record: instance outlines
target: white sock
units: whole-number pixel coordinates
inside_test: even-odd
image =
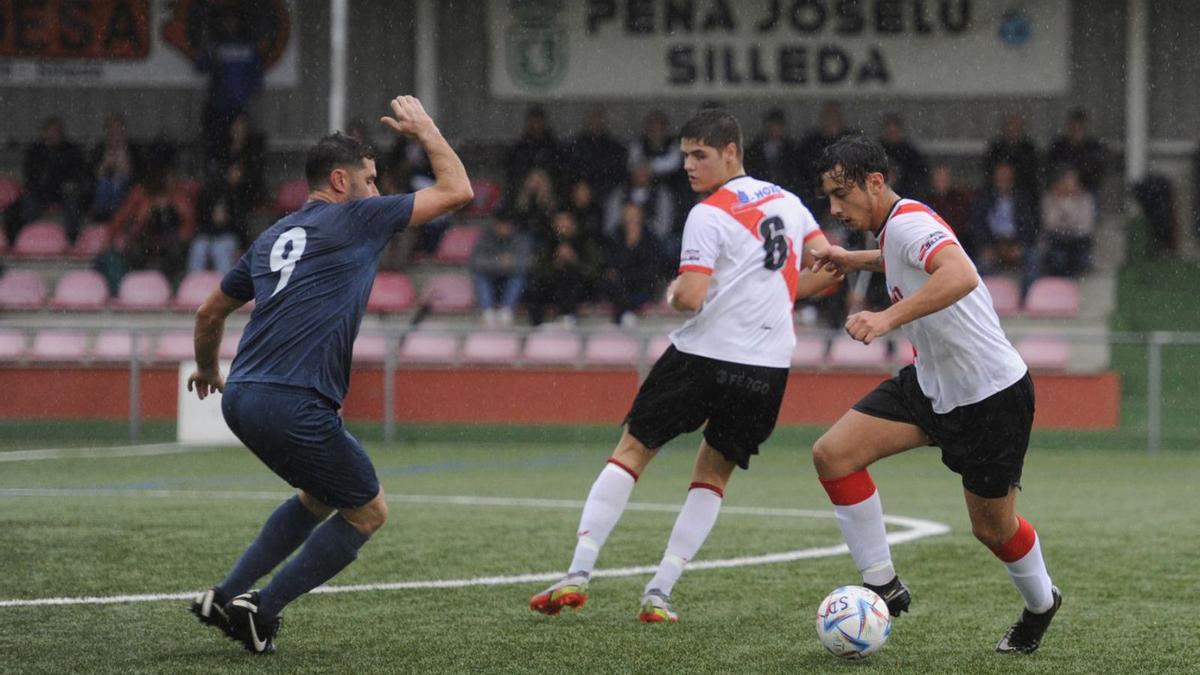
[[[857,567],[862,574],[865,583],[877,586],[888,583],[896,576],[890,555],[890,547],[887,541],[880,496],[868,472],[865,469],[838,479],[820,481],[832,500],[837,522]]]
[[[687,563],[696,555],[708,536],[718,517],[723,498],[717,487],[701,484],[693,484],[672,530],[665,553],[655,575],[645,587],[646,592],[656,589],[669,596]]]
[[[601,472],[591,488],[583,509],[577,535],[577,545],[568,572],[589,572],[593,570],[601,548],[622,515],[637,480],[630,471],[613,463],[608,463]]]
[[[1010,577],[1023,598],[1026,608],[1035,613],[1043,613],[1053,606],[1052,582],[1046,569],[1040,546],[1040,540],[1032,526],[1026,521],[1018,516],[1020,525],[1017,532],[1007,544],[994,552],[1003,562]],[[1029,548],[1022,554],[1020,549]]]

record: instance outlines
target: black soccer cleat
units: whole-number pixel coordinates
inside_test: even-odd
[[[190,611],[202,624],[215,627],[227,636],[230,636],[229,620],[224,608],[226,603],[223,595],[214,587],[197,595],[191,602]]]
[[[1028,654],[1037,650],[1046,631],[1052,619],[1062,604],[1062,594],[1056,587],[1052,587],[1053,606],[1044,613],[1036,614],[1024,608],[1018,621],[1011,626],[996,646],[996,652],[1010,654]]]
[[[259,592],[253,591],[235,597],[225,608],[225,612],[228,617],[230,627],[229,636],[243,645],[245,649],[253,654],[270,654],[276,651],[275,640],[281,624],[281,616],[268,620],[259,614]]]
[[[886,584],[878,586],[865,583],[862,585],[879,595],[887,605],[891,616],[896,617],[909,610],[911,602],[911,595],[909,588],[896,576]]]

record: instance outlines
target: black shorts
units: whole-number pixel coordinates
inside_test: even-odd
[[[222,412],[231,430],[267,467],[294,487],[302,490],[328,506],[344,509],[362,507],[378,494],[380,487],[372,462],[358,440],[347,431],[334,403],[310,389],[272,384],[239,382],[227,384],[222,397]]]
[[[659,448],[679,435],[696,430],[707,420],[703,436],[710,446],[744,469],[748,467],[751,455],[757,454],[759,445],[767,440],[775,426],[788,378],[788,369],[746,365],[679,352],[671,345],[658,360],[641,386],[625,420],[632,435],[648,448]]]
[[[1034,387],[1029,373],[1014,384],[977,403],[961,406],[945,414],[935,413],[929,400],[920,388],[914,365],[902,369],[897,376],[885,381],[855,405],[854,409],[866,415],[911,424],[921,429],[936,447],[942,448],[942,463],[961,476],[964,489],[986,499],[1004,497],[1012,486],[1020,487],[1023,462],[1029,443],[1035,405]]]

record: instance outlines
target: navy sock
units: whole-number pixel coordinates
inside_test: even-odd
[[[298,496],[293,496],[278,507],[267,520],[258,536],[244,552],[226,578],[216,589],[228,600],[249,590],[254,583],[275,568],[302,544],[322,519],[304,506]]]
[[[356,559],[359,548],[370,538],[357,530],[339,514],[328,520],[314,531],[298,554],[284,566],[260,592],[259,614],[269,619],[275,616],[288,604],[300,596],[328,581]]]

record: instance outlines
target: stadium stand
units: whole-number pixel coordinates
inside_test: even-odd
[[[294,179],[282,182],[278,188],[273,206],[274,212],[280,216],[296,211],[308,200],[308,183],[303,179]]]
[[[550,365],[571,365],[578,364],[582,351],[582,340],[575,332],[554,328],[548,328],[533,333],[525,340],[523,360],[527,364]]]
[[[110,229],[108,223],[90,223],[82,228],[67,256],[76,260],[91,260],[104,251],[109,244]]]
[[[0,280],[0,309],[13,310],[36,310],[41,308],[45,302],[47,293],[46,286],[40,273],[34,270],[14,269],[6,273]]]
[[[888,343],[886,339],[878,339],[867,345],[861,344],[845,334],[834,339],[829,348],[828,361],[831,366],[841,368],[850,368],[873,369],[885,367],[889,364]]]
[[[824,362],[827,344],[825,337],[812,335],[797,335],[797,343],[791,359],[791,367],[802,368],[813,368],[820,367]]]
[[[23,227],[17,236],[12,248],[11,254],[16,258],[29,259],[41,259],[62,257],[68,250],[68,240],[64,227],[58,223],[46,221],[37,221]]]
[[[997,275],[984,276],[982,280],[992,298],[996,314],[1002,318],[1016,316],[1020,310],[1020,289],[1018,283],[1010,277]]]
[[[469,363],[495,365],[510,365],[516,362],[520,353],[520,339],[516,334],[491,331],[478,331],[470,334],[465,338],[462,349],[462,360]]]
[[[482,229],[478,226],[466,225],[452,225],[444,234],[438,244],[435,256],[435,260],[441,263],[452,264],[466,264],[470,259],[471,254],[482,233]]]
[[[194,358],[194,344],[192,331],[176,330],[178,331],[170,331],[160,335],[157,345],[153,353],[156,360],[163,361],[188,361]]]
[[[8,176],[0,176],[0,212],[6,210],[20,199],[22,192],[22,185],[19,178]]]
[[[13,330],[0,330],[0,360],[12,361],[21,359],[25,355],[26,345],[26,337],[24,332]]]
[[[472,286],[469,278],[466,274],[455,272],[446,272],[429,275],[422,287],[422,299],[429,304],[432,312],[442,314],[468,312],[474,307]]]
[[[355,341],[353,349],[353,361],[358,362],[381,363],[385,361],[387,352],[390,346],[387,337],[380,335],[359,335]]]
[[[406,274],[395,272],[379,272],[376,277],[367,304],[367,312],[404,312],[411,307],[415,298],[415,291],[411,281]]]
[[[1025,337],[1016,341],[1015,346],[1022,358],[1032,370],[1066,370],[1071,362],[1071,344],[1069,338],[1058,336]]]
[[[187,311],[194,311],[198,309],[212,292],[219,286],[222,277],[219,273],[211,271],[191,272],[182,281],[176,294],[171,303],[172,309]]]
[[[473,201],[462,212],[465,217],[486,217],[492,215],[500,203],[503,196],[503,189],[498,183],[485,179],[476,179],[471,181],[474,197]]]
[[[902,367],[914,363],[915,359],[915,354],[912,342],[901,336],[893,339],[892,363],[897,366]]]
[[[1074,318],[1078,316],[1080,311],[1080,290],[1077,280],[1060,277],[1043,277],[1034,282],[1030,288],[1025,301],[1024,314],[1033,317]]]
[[[29,354],[31,360],[40,361],[66,361],[71,362],[83,360],[87,353],[89,336],[86,332],[70,330],[46,330],[38,332],[35,336]]]
[[[160,311],[168,308],[171,297],[171,289],[167,277],[155,269],[127,273],[121,280],[118,296],[113,300],[113,307],[117,309],[144,311]]]
[[[402,343],[399,354],[399,361],[404,363],[447,364],[453,363],[457,356],[459,344],[459,337],[451,333],[434,329],[421,329],[408,334]]]
[[[591,366],[634,366],[638,363],[642,350],[642,344],[637,338],[615,331],[605,331],[592,336],[587,341],[583,356],[586,363]]]
[[[131,331],[119,330],[106,330],[97,335],[91,350],[91,356],[94,361],[124,363],[129,361],[131,355],[133,337]],[[151,353],[151,340],[146,336],[140,336],[140,347],[138,351],[140,358],[148,358]]]
[[[232,360],[236,355],[242,335],[241,331],[226,333],[222,339],[219,350],[219,358],[223,360]]]
[[[51,308],[59,310],[98,311],[106,307],[108,300],[108,289],[106,280],[100,273],[89,269],[75,269],[67,272],[60,278],[55,288],[55,292],[50,304]]]
[[[660,335],[651,339],[647,346],[645,353],[645,358],[647,362],[652,363],[660,357],[672,344],[668,336],[664,335]]]

